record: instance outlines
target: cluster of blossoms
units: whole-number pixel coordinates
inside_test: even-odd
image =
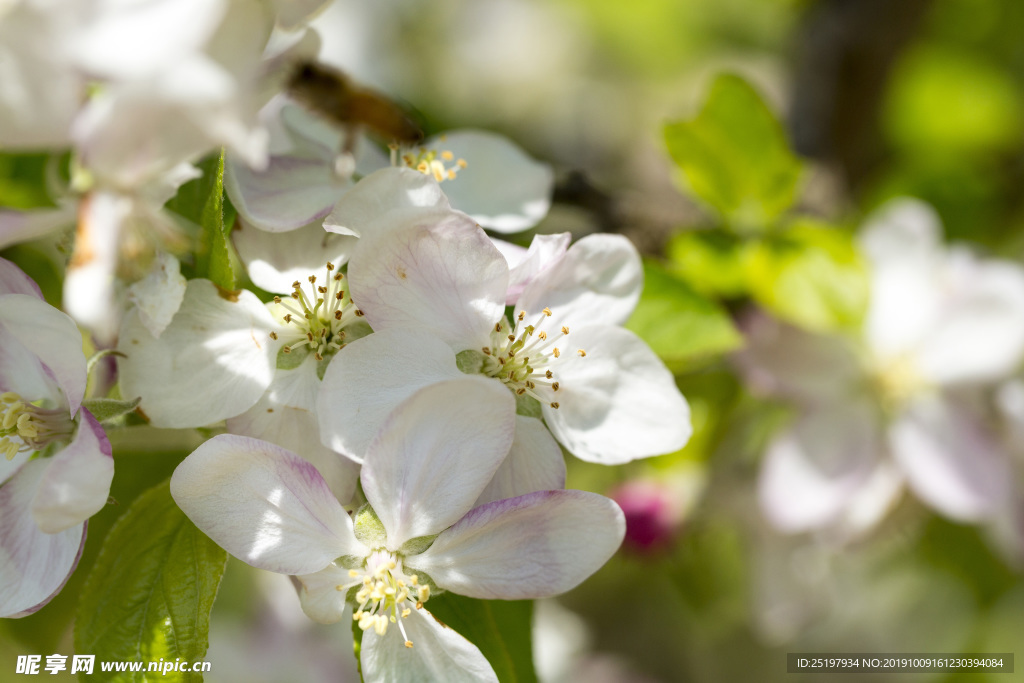
[[[361,669],[365,680],[497,680],[480,650],[427,612],[429,598],[445,591],[481,599],[528,599],[554,596],[579,584],[608,560],[624,538],[624,514],[614,502],[595,493],[567,490],[563,449],[586,461],[614,465],[678,450],[690,439],[689,410],[668,369],[640,339],[622,327],[637,302],[643,285],[640,256],[626,238],[602,233],[571,243],[570,234],[536,236],[528,249],[493,238],[485,232],[514,233],[536,225],[551,205],[552,171],[497,135],[459,130],[415,146],[378,151],[351,126],[337,127],[281,93],[296,62],[315,50],[316,36],[300,26],[323,2],[98,0],[60,9],[48,0],[0,2],[0,44],[11,46],[9,82],[0,89],[0,145],[72,151],[70,184],[55,183],[57,209],[0,212],[0,247],[76,225],[64,290],[65,314],[44,303],[37,286],[14,265],[0,260],[0,495],[0,614],[13,618],[37,610],[58,592],[78,562],[87,519],[106,503],[113,474],[112,449],[99,423],[84,405],[87,369],[79,324],[99,346],[117,347],[119,395],[153,426],[220,431],[179,464],[170,491],[182,510],[219,545],[253,566],[297,577],[303,609],[319,622],[353,619],[363,631]],[[252,282],[272,299],[180,274],[192,237],[163,206],[198,171],[191,163],[220,147],[226,148],[224,187],[239,216],[232,240]]]
[[[825,530],[845,536],[869,530],[891,509],[905,486],[928,506],[951,519],[967,523],[984,523],[996,528],[1019,528],[1011,449],[991,409],[996,394],[1024,360],[1024,270],[1009,262],[982,259],[963,248],[942,246],[939,221],[931,207],[913,200],[898,200],[881,209],[861,233],[861,247],[871,267],[871,299],[860,336],[816,335],[758,316],[748,321],[749,344],[737,361],[754,387],[786,399],[799,408],[794,422],[769,443],[760,479],[760,500],[767,519],[783,532]]]

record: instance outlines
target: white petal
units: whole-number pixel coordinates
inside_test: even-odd
[[[326,6],[331,3],[327,0],[274,0],[273,4],[276,11],[278,24],[285,28],[297,28],[309,21]]]
[[[514,497],[538,491],[561,489],[565,487],[566,467],[561,448],[541,421],[535,418],[517,415],[514,440],[511,449],[485,490],[476,501],[477,506],[497,500]]]
[[[789,429],[776,437],[768,447],[759,480],[759,497],[762,509],[770,522],[784,532],[797,532],[828,526],[844,513],[854,497],[865,485],[876,468],[882,448],[879,433],[877,409],[866,400],[824,405],[803,416]]]
[[[456,352],[487,345],[491,328],[503,317],[509,271],[504,259],[480,228],[463,214],[452,212],[441,217],[413,215],[403,226],[393,228],[385,239],[361,241],[350,261],[349,274],[353,300],[366,315],[367,320],[376,331],[400,327],[414,327],[431,333],[449,343]]]
[[[528,250],[492,237],[492,241],[505,258],[510,268],[509,283],[506,301],[506,305],[515,305],[525,288],[536,278],[560,261],[568,249],[571,238],[570,232],[550,235],[535,235]]]
[[[965,252],[954,252],[949,256],[945,283],[947,291],[940,314],[922,343],[918,353],[919,370],[926,377],[936,383],[944,384],[961,381],[989,381],[1007,377],[1019,364],[1024,354],[1024,270],[1007,262],[981,262]]]
[[[455,180],[445,180],[442,188],[454,207],[468,214],[485,227],[501,233],[514,233],[532,227],[545,217],[550,207],[554,184],[553,172],[549,166],[534,160],[505,137],[489,132],[474,130],[451,131],[441,138],[430,142],[428,146],[452,152],[456,159],[466,159],[467,167],[459,172]]]
[[[37,459],[23,466],[16,475],[0,487],[0,617],[21,617],[37,611],[59,592],[76,567],[85,539],[85,524],[73,527],[57,534],[45,534],[38,528],[30,512],[30,505],[47,465],[45,460]]]
[[[127,357],[119,360],[122,395],[129,398],[142,397],[141,408],[156,427],[197,427],[237,415],[252,407],[270,384],[276,368],[276,357],[280,343],[270,339],[269,333],[278,327],[264,306],[252,293],[243,290],[235,302],[224,299],[210,281],[190,280],[179,311],[159,339],[154,339],[141,323],[136,312],[127,314],[120,336],[118,350]]]
[[[554,596],[572,589],[600,568],[618,550],[625,533],[625,517],[616,502],[593,493],[581,491],[546,491],[490,503],[476,508],[439,536],[423,554],[408,557],[406,565],[426,572],[439,586],[458,594],[481,599],[530,599]]]
[[[585,237],[569,248],[564,257],[553,264],[526,287],[517,304],[517,308],[525,309],[530,317],[539,315],[546,306],[553,311],[552,320],[568,326],[599,323],[614,325],[625,323],[635,307],[643,287],[643,269],[639,254],[628,238],[618,235],[594,234]]]
[[[934,208],[918,199],[899,198],[888,202],[867,218],[858,241],[870,261],[877,267],[892,263],[904,264],[910,262],[925,264],[931,263],[940,255],[941,243],[941,221]]]
[[[40,529],[45,533],[52,534],[61,532],[86,520],[106,505],[114,472],[114,463],[110,444],[103,429],[91,414],[84,407],[79,414],[80,423],[74,438],[70,444],[51,458],[47,459],[48,465],[32,504],[32,514]]]
[[[55,209],[47,209],[27,211],[0,210],[0,249],[22,242],[40,238],[60,229],[70,227],[75,223],[77,211],[77,205],[70,205]]]
[[[159,337],[170,323],[184,298],[187,282],[180,272],[180,264],[174,256],[166,252],[159,252],[150,271],[145,278],[129,287],[129,300],[137,306],[140,321],[154,337]]]
[[[63,288],[63,307],[74,319],[92,331],[105,343],[112,341],[115,336],[120,318],[120,306],[116,303],[118,292],[115,274],[124,226],[133,210],[132,199],[110,192],[94,192],[82,200],[76,233],[74,253],[68,267]]]
[[[351,187],[349,179],[336,175],[331,157],[305,156],[292,153],[270,157],[266,168],[260,171],[253,171],[241,160],[229,155],[225,165],[225,187],[233,204],[246,223],[268,232],[288,232],[322,220],[330,213],[334,205]]]
[[[0,392],[14,392],[30,402],[42,401],[50,407],[63,405],[65,401],[63,392],[46,369],[41,360],[26,347],[17,337],[10,333],[8,326],[0,323]],[[0,297],[0,310],[5,301],[7,297]]]
[[[907,477],[908,484],[917,496],[933,508],[955,520],[971,522],[992,516],[1006,502],[1011,478],[1009,458],[996,445],[991,435],[985,433],[980,420],[968,413],[966,407],[954,403],[948,398],[933,396],[919,399],[908,408],[905,414],[891,426],[889,433],[893,455]]]
[[[326,232],[321,225],[315,222],[286,233],[275,233],[240,225],[232,234],[233,241],[253,283],[267,291],[275,293],[287,293],[292,291],[292,283],[296,281],[305,282],[310,275],[322,276],[327,262],[340,266],[346,263],[357,241],[355,237],[338,235]]]
[[[905,478],[899,469],[889,460],[881,460],[864,483],[847,502],[838,528],[856,537],[873,528],[898,502],[903,491]]]
[[[561,360],[552,366],[560,386],[557,396],[559,408],[542,405],[545,421],[555,437],[578,458],[603,464],[619,464],[639,458],[669,453],[682,448],[692,433],[688,405],[678,389],[671,373],[645,343],[628,330],[607,326],[592,326],[572,330],[566,339]],[[585,350],[586,357],[578,356],[577,349]]]
[[[233,435],[219,435],[201,445],[177,467],[171,479],[171,493],[178,505],[198,527],[219,545],[238,558],[258,568],[289,574],[309,574],[323,569],[341,555],[365,555],[368,551],[355,539],[350,518],[315,468],[297,455],[267,442]]]
[[[324,222],[324,228],[330,232],[360,236],[385,230],[386,224],[394,222],[390,214],[406,214],[410,209],[419,210],[434,209],[442,213],[450,209],[449,203],[436,181],[424,174],[410,169],[389,167],[375,172],[361,179],[354,188],[341,199]]]
[[[265,440],[292,451],[310,462],[316,467],[340,502],[348,503],[353,496],[360,468],[355,462],[321,445],[315,410],[315,399],[320,387],[320,381],[316,374],[316,363],[311,356],[297,368],[277,371],[273,381],[264,395],[251,409],[236,417],[227,419],[227,428],[229,432]]]
[[[414,611],[402,621],[413,647],[407,648],[397,626],[392,624],[384,636],[379,636],[371,629],[364,632],[361,648],[361,670],[365,683],[433,683],[437,681],[448,683],[497,683],[497,676],[478,648],[452,629],[439,622],[425,609]]]
[[[12,294],[1,297],[3,304],[0,308],[0,324],[8,334],[15,338],[42,361],[50,374],[64,393],[71,416],[76,412],[84,395],[86,383],[86,362],[82,347],[82,337],[73,321],[65,314],[33,296],[21,294]]]
[[[317,402],[317,409],[321,440],[325,446],[361,461],[370,443],[394,408],[418,390],[438,382],[463,377],[456,365],[455,356],[447,344],[432,335],[412,330],[395,329],[375,333],[346,345],[330,363],[324,376]]]
[[[223,0],[149,0],[145,2],[108,1],[101,3],[93,21],[86,24],[77,36],[71,47],[83,67],[92,74],[114,79],[144,78],[171,65],[198,49],[208,40],[225,14],[227,3]]]
[[[389,549],[397,550],[408,539],[436,534],[452,524],[469,510],[492,478],[511,447],[515,426],[515,403],[512,393],[499,383],[479,376],[465,376],[420,389],[391,413],[367,451],[361,477],[366,498],[387,530]]]
[[[317,572],[296,577],[301,585],[299,595],[302,608],[306,615],[318,623],[331,624],[340,621],[346,614],[351,620],[351,610],[347,610],[346,591],[339,591],[336,587],[353,581],[347,570],[332,563],[326,568]]]
[[[742,324],[746,341],[745,347],[733,357],[748,382],[757,389],[765,393],[784,396],[809,405],[831,401],[848,392],[853,385],[864,381],[864,374],[853,343],[843,337],[809,333],[794,326],[782,323],[766,315],[757,313],[746,317]]]

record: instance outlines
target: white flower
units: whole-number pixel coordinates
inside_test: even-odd
[[[159,337],[154,337],[147,328],[142,312],[135,308],[126,315],[117,347],[126,357],[119,361],[121,389],[124,396],[141,397],[140,408],[154,426],[179,428],[196,427],[227,420],[228,431],[265,439],[303,453],[319,468],[341,499],[347,501],[354,489],[356,465],[320,444],[314,406],[323,370],[347,340],[369,332],[347,290],[344,276],[329,261],[322,281],[314,276],[303,287],[295,281],[292,296],[275,297],[275,302],[264,305],[250,292],[243,290],[236,295],[227,295],[210,282],[200,279],[188,281],[181,307]]]
[[[794,532],[836,525],[855,531],[869,528],[888,510],[904,483],[925,503],[952,519],[968,522],[989,520],[1006,510],[1009,493],[1009,466],[1007,455],[987,428],[975,395],[1013,372],[1024,354],[1024,271],[1009,263],[980,260],[963,250],[942,248],[937,218],[929,206],[905,200],[888,205],[864,232],[861,242],[872,265],[872,297],[861,340],[816,336],[760,318],[750,329],[749,347],[739,358],[755,384],[797,402],[802,409],[794,425],[774,439],[768,450],[760,482],[760,498],[766,514],[777,528]]]
[[[294,454],[260,441],[232,436],[214,437],[185,459],[171,479],[171,492],[178,504],[199,528],[231,553],[256,567],[300,576],[302,606],[312,618],[329,623],[343,618],[346,600],[355,603],[354,617],[364,632],[361,649],[362,671],[365,681],[495,681],[494,672],[476,647],[432,617],[424,606],[440,589],[480,599],[527,599],[551,596],[571,589],[599,568],[616,550],[624,534],[623,514],[613,502],[590,492],[546,491],[472,507],[501,463],[513,437],[512,397],[499,386],[476,377],[462,377],[418,391],[391,414],[372,444],[360,477],[368,505],[357,512],[354,524],[315,470]]]
[[[39,610],[59,591],[76,566],[85,537],[85,520],[105,505],[114,471],[110,445],[100,425],[81,404],[86,386],[86,362],[82,351],[81,336],[71,319],[44,302],[35,284],[11,263],[0,258],[0,457],[0,511],[0,617],[20,617]]]
[[[641,340],[621,327],[638,299],[642,273],[635,249],[622,236],[596,235],[583,239],[529,283],[519,297],[515,322],[504,320],[510,270],[504,258],[472,219],[451,209],[433,180],[406,170],[388,168],[362,180],[334,209],[341,228],[362,235],[348,267],[353,295],[375,333],[348,346],[327,369],[318,402],[322,439],[333,448],[359,459],[391,409],[419,388],[469,373],[486,375],[519,398],[517,438],[507,462],[506,484],[523,486],[493,491],[496,498],[517,495],[537,488],[559,488],[564,466],[558,447],[543,425],[577,457],[610,465],[680,449],[690,435],[688,408],[668,370]]]
[[[283,233],[326,217],[349,188],[352,170],[363,176],[390,165],[387,157],[365,141],[355,145],[355,158],[343,163],[343,133],[295,105],[274,101],[261,113],[272,134],[270,163],[266,169],[254,170],[229,153],[226,168],[226,189],[244,221],[266,231]],[[396,155],[395,160],[402,167],[414,168],[440,182],[453,205],[487,228],[506,233],[522,231],[537,224],[549,211],[554,177],[550,167],[532,159],[505,138],[485,131],[458,130],[427,140],[421,147]]]

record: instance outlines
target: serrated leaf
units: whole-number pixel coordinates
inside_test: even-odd
[[[531,629],[533,601],[486,601],[445,593],[430,598],[427,608],[436,618],[462,635],[479,648],[494,669],[501,683],[531,683],[537,680],[532,658]]]
[[[142,398],[138,397],[129,401],[106,398],[97,398],[87,399],[83,401],[82,405],[101,423],[121,416],[131,412],[139,405]]]
[[[141,495],[113,526],[83,589],[76,616],[75,647],[77,652],[95,655],[97,661],[175,661],[202,662],[208,647],[209,616],[227,562],[227,554],[195,527],[179,509],[170,496],[169,483],[165,481]],[[201,673],[172,672],[154,677],[152,673],[102,672],[97,664],[92,675],[81,680],[132,682],[154,680],[198,683],[202,681]]]
[[[668,151],[694,194],[719,212],[731,227],[744,231],[763,230],[794,202],[801,169],[800,162],[790,149],[783,127],[755,89],[737,75],[725,74],[716,79],[701,111],[693,120],[672,122],[666,125],[664,131]]]
[[[823,332],[859,327],[868,303],[869,285],[866,267],[849,232],[803,220],[773,238],[750,243],[747,264],[748,281],[753,298],[778,317],[813,331]]]
[[[728,313],[720,305],[696,292],[689,285],[670,273],[661,265],[649,261],[644,263],[645,287],[637,307],[626,326],[644,340],[658,355],[671,364],[713,354],[722,353],[735,349],[742,343],[742,338],[734,326]]]

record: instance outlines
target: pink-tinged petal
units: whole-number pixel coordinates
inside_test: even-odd
[[[279,327],[263,304],[250,292],[242,291],[234,302],[224,298],[210,281],[190,280],[180,309],[159,339],[154,339],[142,324],[136,312],[127,314],[120,336],[118,350],[125,355],[119,362],[122,396],[143,398],[140,407],[155,427],[198,427],[238,415],[252,407],[270,384],[276,369],[276,358],[281,342],[272,340],[268,334]]]
[[[848,501],[837,526],[839,530],[856,537],[875,527],[898,503],[903,492],[905,479],[899,468],[887,459],[879,462],[864,483],[852,496]]]
[[[1024,356],[1024,270],[1008,262],[989,261],[981,262],[966,252],[955,251],[949,254],[942,284],[946,292],[940,314],[922,342],[917,355],[918,369],[929,380],[941,384],[960,382],[983,382],[1006,378],[1016,369]]]
[[[35,297],[41,300],[43,299],[41,291],[36,283],[16,265],[10,261],[0,258],[0,296],[8,294],[22,294]]]
[[[174,256],[166,252],[158,252],[150,271],[143,280],[138,281],[129,287],[128,298],[137,308],[141,322],[154,337],[159,337],[170,323],[179,308],[184,297],[187,284],[185,277],[181,275],[179,262]]]
[[[505,305],[515,305],[526,287],[534,280],[560,261],[565,254],[571,240],[570,232],[550,235],[535,235],[528,250],[492,237],[492,241],[505,258],[510,268],[509,285]]]
[[[114,465],[111,446],[103,429],[89,411],[83,408],[79,414],[79,425],[74,438],[69,445],[47,460],[48,466],[39,484],[37,493],[32,502],[32,515],[43,533],[54,534],[79,524],[98,512],[106,505],[114,472]]]
[[[760,392],[785,397],[807,405],[813,405],[834,400],[848,392],[851,386],[863,381],[864,372],[861,368],[853,343],[844,337],[812,334],[759,313],[754,313],[743,318],[742,325],[746,339],[746,346],[732,358],[749,384]]]
[[[423,554],[407,557],[406,566],[424,571],[442,588],[458,594],[481,599],[530,599],[554,596],[574,588],[601,567],[621,545],[625,532],[625,517],[615,501],[593,493],[571,490],[538,492],[516,498],[497,501],[476,508],[439,536]]]
[[[301,155],[290,153],[270,157],[266,170],[256,171],[249,168],[245,162],[232,156],[228,157],[225,166],[225,188],[233,204],[247,224],[268,232],[289,232],[323,219],[330,213],[334,205],[352,186],[350,179],[336,175],[331,156],[315,154]]]
[[[366,316],[367,321],[377,331],[401,327],[413,327],[433,334],[448,343],[456,352],[471,348],[478,349],[488,344],[490,331],[503,315],[509,272],[504,259],[479,227],[463,214],[452,212],[439,217],[412,216],[402,227],[392,229],[386,239],[375,239],[359,245],[349,264],[349,276],[353,299]]]
[[[39,357],[35,354],[10,331],[9,325],[0,324],[0,393],[10,391],[18,394],[29,402],[42,401],[49,407],[62,406],[65,402],[63,392]],[[8,297],[0,297],[0,311]],[[10,295],[28,298],[27,295]]]
[[[75,223],[77,207],[72,204],[58,209],[47,209],[27,212],[8,210],[0,210],[0,249],[22,242],[41,238],[60,229],[71,227]]]
[[[452,152],[455,158],[467,160],[467,167],[459,172],[455,179],[444,181],[442,188],[454,207],[466,213],[483,226],[500,233],[515,233],[532,227],[546,216],[550,208],[554,185],[553,170],[547,165],[534,160],[505,137],[489,132],[474,130],[451,131],[441,138],[428,142],[429,147]]]
[[[511,449],[485,490],[476,501],[477,506],[497,500],[511,498],[538,491],[561,489],[565,487],[566,467],[561,448],[541,421],[535,418],[517,415],[514,440]]]
[[[368,551],[355,539],[350,518],[314,466],[293,453],[264,441],[232,435],[219,435],[200,446],[178,466],[171,478],[171,493],[180,508],[203,532],[233,555],[255,567],[286,574],[310,574],[326,568],[335,558],[344,555],[365,555]]]
[[[515,426],[515,406],[513,394],[499,383],[479,376],[465,376],[420,389],[391,413],[367,451],[361,477],[365,496],[387,530],[389,548],[396,551],[408,539],[436,534],[451,525],[469,510],[492,478],[511,447]]]
[[[133,199],[111,192],[94,192],[81,201],[74,249],[63,286],[63,306],[75,320],[92,331],[105,343],[114,339],[120,319],[121,306],[116,302],[118,291],[115,275],[124,225],[133,211]]]
[[[880,439],[878,410],[866,399],[822,406],[803,416],[789,429],[776,437],[768,447],[760,476],[758,493],[761,507],[769,521],[779,530],[792,533],[825,527],[835,522],[842,516],[876,469],[883,446]]]
[[[82,337],[73,321],[65,314],[33,296],[21,294],[10,294],[2,297],[0,309],[0,324],[7,333],[40,359],[63,392],[71,415],[76,412],[84,395],[86,383],[86,362],[82,346]]]
[[[338,591],[337,586],[350,583],[352,579],[347,570],[333,563],[326,568],[318,572],[295,577],[301,585],[299,593],[300,603],[305,614],[315,621],[326,624],[336,623],[346,616],[351,620],[351,613],[346,600],[347,591]]]
[[[375,333],[349,344],[331,361],[324,376],[317,402],[317,410],[321,440],[324,445],[361,462],[367,449],[388,416],[397,406],[421,388],[443,381],[464,377],[456,365],[454,352],[443,341],[429,334],[413,330],[394,329]]]
[[[672,374],[646,344],[630,331],[618,327],[592,326],[571,330],[561,347],[563,357],[552,366],[560,386],[556,396],[559,408],[542,404],[544,419],[555,438],[578,458],[602,464],[621,464],[635,459],[674,452],[686,444],[692,432],[688,405],[676,385]]]
[[[305,282],[310,275],[323,276],[327,262],[340,266],[347,262],[357,242],[356,237],[337,235],[326,232],[320,223],[315,222],[287,233],[269,232],[240,224],[232,234],[232,239],[253,283],[269,292],[287,293],[292,291],[292,283],[296,281]]]
[[[364,632],[360,653],[362,675],[365,683],[426,683],[430,681],[444,681],[448,683],[497,683],[498,679],[492,668],[479,649],[454,630],[441,623],[425,609],[414,610],[402,623],[413,646],[408,648],[396,624],[391,625],[383,637],[371,629]]]
[[[411,212],[429,214],[431,209],[443,213],[451,209],[448,201],[435,180],[413,169],[388,167],[375,172],[361,179],[352,190],[340,200],[323,223],[326,230],[333,233],[370,237],[374,233],[387,230],[389,224],[394,222],[392,215],[405,215]]]
[[[56,534],[45,534],[37,526],[30,511],[31,503],[48,464],[43,458],[24,464],[17,474],[0,487],[0,617],[22,617],[37,611],[58,593],[76,567],[85,539],[85,524],[76,526]]]
[[[985,432],[982,421],[971,414],[966,405],[961,405],[950,398],[931,396],[918,399],[890,426],[889,435],[893,455],[906,477],[908,485],[915,494],[934,509],[958,521],[973,522],[990,517],[1004,504],[1010,494],[1011,475],[1009,458],[996,444],[993,436]]]
[[[19,451],[12,459],[0,458],[0,486],[14,475],[34,454],[34,452],[28,451]]]
[[[228,432],[265,440],[292,451],[310,462],[316,467],[340,502],[347,503],[352,499],[359,474],[359,464],[323,446],[319,438],[319,430],[315,412],[315,399],[320,387],[320,381],[316,374],[316,363],[311,356],[296,369],[277,371],[267,391],[251,409],[240,415],[227,420]]]
[[[552,321],[568,326],[597,324],[620,325],[626,322],[636,305],[643,287],[643,270],[639,253],[629,240],[621,235],[594,234],[585,237],[568,249],[564,256],[532,281],[525,289],[517,304],[517,309],[524,309],[531,318],[540,314],[545,307],[553,311]]]

